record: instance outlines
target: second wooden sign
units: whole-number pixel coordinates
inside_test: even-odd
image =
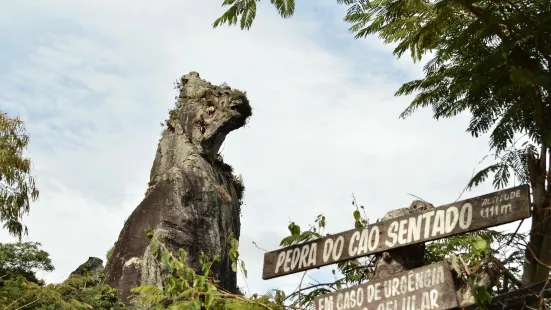
[[[458,304],[453,279],[447,262],[443,261],[438,263],[414,269],[352,287],[319,296],[315,299],[316,310],[442,310],[456,308]]]

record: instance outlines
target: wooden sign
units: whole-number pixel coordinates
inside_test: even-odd
[[[269,279],[277,277],[381,252],[391,249],[438,239],[507,223],[530,217],[530,197],[528,184],[449,204],[423,212],[403,216],[369,225],[363,228],[355,229],[296,245],[265,253],[263,271],[263,279]]]
[[[455,288],[450,270],[446,261],[414,269],[352,287],[319,296],[315,299],[316,310],[442,310],[454,308],[458,306]]]

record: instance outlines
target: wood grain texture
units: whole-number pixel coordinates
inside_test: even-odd
[[[316,310],[372,310],[385,309],[422,310],[442,310],[456,308],[458,304],[453,279],[447,262],[443,261],[438,263],[414,269],[376,280],[341,290],[318,296],[315,300]]]
[[[407,215],[369,225],[363,228],[349,230],[341,233],[265,253],[263,271],[263,279],[268,279],[320,267],[338,262],[382,252],[387,250],[425,242],[500,225],[527,218],[531,216],[529,185],[519,186],[444,205],[421,213]]]

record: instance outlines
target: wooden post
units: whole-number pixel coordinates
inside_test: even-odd
[[[417,202],[404,210],[396,210],[386,215],[386,220],[350,230],[272,251],[264,254],[263,279],[269,279],[278,277],[374,254],[379,254],[383,252],[394,253],[398,257],[419,257],[410,253],[414,249],[410,246],[508,223],[530,217],[530,196],[528,184],[452,203],[420,212],[428,207],[424,204]],[[408,259],[410,263],[405,260],[396,265],[403,265],[416,264],[421,259]],[[407,251],[394,252],[394,250],[403,247],[409,247]],[[422,253],[423,249],[419,249],[413,253]],[[384,254],[385,260],[389,260],[388,254]],[[391,264],[393,268],[397,268],[395,264]]]
[[[423,243],[390,250],[377,254],[376,255],[375,270],[372,279],[377,279],[419,267],[424,266],[425,244]],[[387,213],[382,220],[388,220],[403,216],[426,211],[434,208],[434,205],[418,200],[414,200],[409,207],[394,210]]]

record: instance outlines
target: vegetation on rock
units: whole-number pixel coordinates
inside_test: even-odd
[[[496,260],[504,266],[488,288],[477,285],[474,272],[459,273],[470,286],[471,292],[480,308],[486,308],[495,292],[548,280],[551,263],[551,96],[551,25],[549,1],[496,1],[492,0],[470,1],[448,0],[429,1],[361,0],[336,0],[349,7],[344,20],[352,24],[350,29],[357,39],[376,34],[387,43],[398,43],[393,53],[401,58],[407,51],[415,62],[431,51],[433,55],[424,68],[425,77],[403,84],[395,95],[417,95],[401,115],[404,119],[419,108],[430,107],[436,119],[449,118],[467,110],[473,116],[466,130],[475,137],[490,133],[490,148],[497,162],[476,173],[467,187],[477,186],[493,175],[493,184],[497,189],[506,186],[514,179],[531,185],[534,206],[532,229],[528,235],[502,233],[486,230],[427,243],[425,262],[429,263],[457,257],[464,270],[470,271]],[[374,274],[374,257],[365,257],[335,264],[334,279],[325,283],[306,280],[306,271],[297,289],[287,295],[276,289],[271,294],[246,296],[222,290],[212,275],[212,266],[220,257],[207,258],[202,252],[199,258],[201,269],[196,271],[187,264],[187,253],[181,249],[176,255],[150,234],[154,254],[161,262],[165,276],[160,286],[140,286],[133,289],[134,299],[139,305],[152,309],[312,309],[314,297],[367,281]],[[91,272],[72,276],[62,283],[46,285],[36,277],[37,270],[52,271],[53,267],[47,253],[39,249],[39,243],[0,244],[0,308],[9,309],[131,309],[118,301],[116,290],[105,285],[102,272]],[[23,214],[28,213],[30,202],[39,196],[31,174],[31,161],[22,155],[29,142],[22,120],[0,113],[0,220],[9,233],[20,238],[28,230],[21,221]],[[222,5],[230,7],[212,26],[217,27],[223,24],[236,25],[243,29],[250,29],[256,15],[257,0],[225,0]],[[289,235],[280,242],[282,247],[326,236],[327,219],[321,214],[306,231],[294,222],[289,225]],[[219,95],[212,89],[186,95],[180,92],[176,102],[177,109],[183,99],[197,100],[203,104],[207,114],[211,112]],[[231,166],[216,158],[214,164],[221,174],[230,179],[241,205],[244,187],[241,177],[235,177]],[[245,265],[239,258],[237,238],[230,238],[229,251],[232,271],[247,276]],[[283,18],[291,17],[295,10],[295,0],[272,0],[273,4]],[[353,226],[359,229],[369,223],[365,209],[354,201]],[[247,100],[245,93],[224,86],[215,89],[235,100]],[[173,133],[180,116],[174,108],[165,124]],[[198,111],[194,124],[204,133],[208,124]],[[247,102],[240,112],[246,121],[252,113]],[[180,91],[185,82],[182,78],[175,85]],[[149,185],[153,187],[157,184],[152,180]]]
[[[162,309],[181,310],[194,309],[219,310],[226,309],[261,310],[271,309],[276,310],[284,309],[281,298],[276,303],[269,295],[259,296],[253,296],[249,298],[223,290],[217,285],[217,281],[211,276],[212,265],[220,260],[220,255],[210,259],[201,252],[200,261],[202,267],[200,271],[195,271],[187,265],[187,253],[181,248],[176,256],[159,240],[150,235],[154,254],[162,263],[163,269],[168,274],[164,277],[162,287],[144,285],[135,288],[131,291],[137,295],[133,298],[138,306],[148,309]],[[234,272],[237,272],[238,264],[237,240],[232,238],[231,247]],[[245,275],[244,264],[241,264]]]

